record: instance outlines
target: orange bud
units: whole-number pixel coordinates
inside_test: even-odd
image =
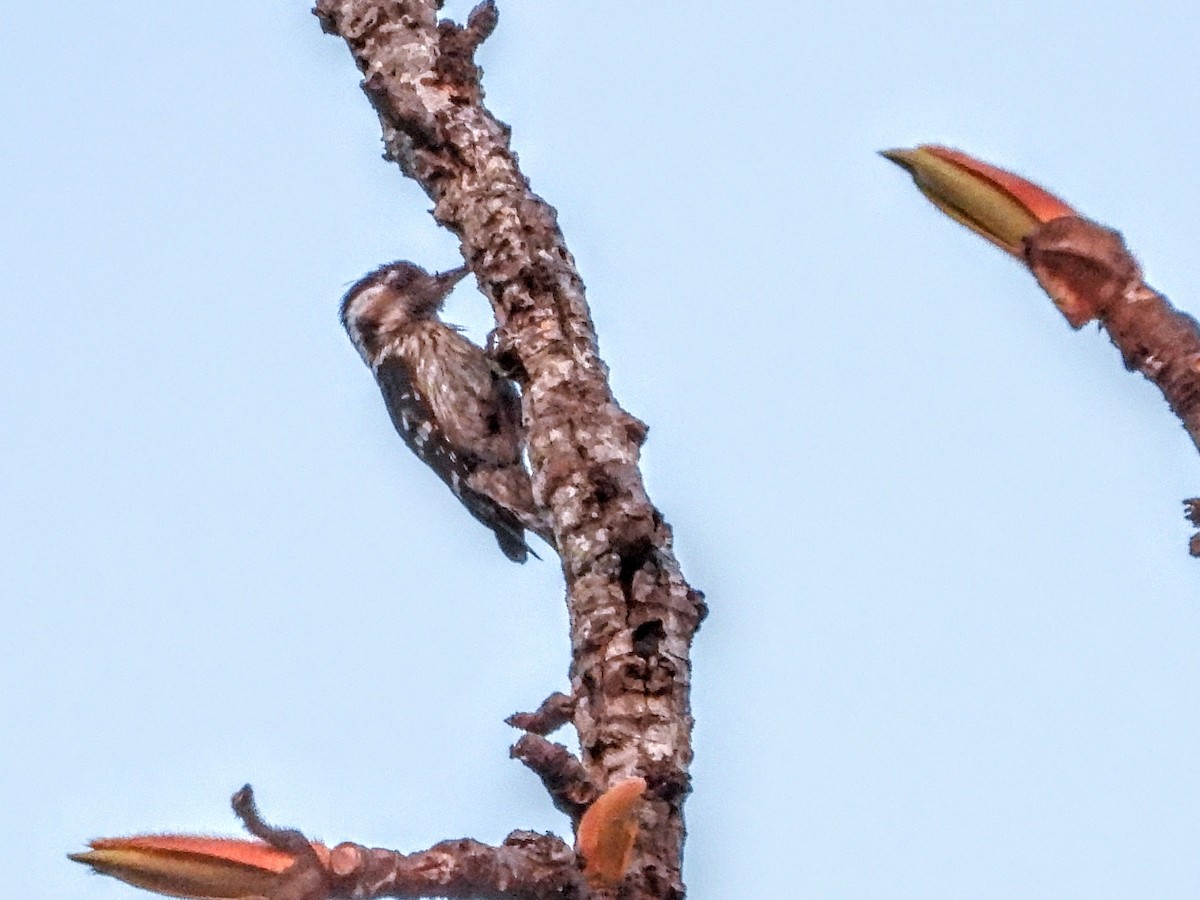
[[[908,171],[919,189],[943,212],[1014,256],[1023,258],[1023,240],[1043,223],[1077,213],[1059,198],[1024,178],[976,159],[960,151],[936,145],[922,145],[912,150],[901,149],[882,151],[882,155]]]
[[[577,853],[585,860],[585,875],[591,883],[602,885],[614,885],[623,878],[630,864],[634,845],[638,832],[636,813],[637,805],[647,788],[644,778],[635,777],[621,781],[606,791],[586,810],[579,824],[576,846]]]
[[[90,851],[68,855],[71,860],[89,865],[94,871],[111,876],[140,888],[171,896],[207,900],[244,900],[267,897],[282,875],[296,860],[291,855],[260,841],[187,835],[164,834],[94,840]],[[326,859],[329,853],[323,845],[313,844],[321,859]]]

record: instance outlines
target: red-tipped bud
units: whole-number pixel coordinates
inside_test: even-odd
[[[1077,329],[1098,316],[1102,300],[1098,294],[1097,273],[1136,267],[1117,234],[1082,218],[1062,200],[1032,182],[950,148],[924,144],[912,150],[889,150],[881,154],[910,172],[918,188],[943,212],[1025,262],[1072,327]]]
[[[1013,173],[997,168],[954,149],[935,145],[922,145],[910,150],[902,149],[882,151],[882,155],[908,171],[923,194],[946,214],[1011,254],[1020,258],[1024,255],[1024,239],[1041,225],[1057,218],[1077,215],[1073,209],[1060,199],[1037,185]]]
[[[585,861],[584,874],[590,882],[597,885],[612,885],[621,881],[630,865],[634,845],[638,832],[637,807],[646,789],[646,781],[638,776],[621,781],[606,791],[586,810],[579,824],[576,845],[577,852]]]
[[[228,838],[165,834],[94,840],[90,844],[91,850],[70,855],[70,859],[90,866],[94,871],[111,876],[140,888],[171,896],[207,900],[247,900],[271,896],[282,875],[296,861],[292,855],[259,841]],[[328,849],[315,843],[314,848],[323,861],[328,858]]]

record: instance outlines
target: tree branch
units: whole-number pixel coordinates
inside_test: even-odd
[[[252,790],[248,784],[232,797],[232,808],[252,835],[293,857],[296,862],[280,875],[267,900],[332,900],[336,898],[425,898],[430,897],[544,900],[578,897],[583,883],[571,848],[556,836],[514,831],[499,848],[468,839],[443,841],[424,851],[407,854],[345,842],[321,854],[300,831],[270,826],[262,820],[255,805]]]
[[[333,898],[430,898],[439,897],[487,900],[571,900],[584,894],[583,882],[572,849],[556,836],[519,831],[511,833],[499,848],[468,839],[443,841],[424,851],[407,855],[345,842],[331,849],[329,867],[334,883]]]
[[[919,190],[944,213],[1024,262],[1073,328],[1077,329],[1096,319],[1121,353],[1127,369],[1139,371],[1157,386],[1199,450],[1200,446],[1200,326],[1194,318],[1174,308],[1165,298],[1145,284],[1140,267],[1119,233],[1080,216],[1060,198],[1022,177],[948,147],[922,144],[916,148],[882,151],[883,156],[909,172]],[[1193,523],[1200,525],[1200,500],[1185,500],[1185,513]],[[1199,533],[1190,540],[1191,555],[1200,556]]]
[[[539,735],[530,733],[523,736],[511,747],[510,756],[519,760],[539,776],[556,807],[570,818],[576,826],[584,811],[596,798],[598,793],[581,762],[562,745],[550,741]]]
[[[1056,304],[1084,321],[1095,318],[1121,354],[1127,370],[1139,372],[1158,387],[1198,449],[1200,445],[1200,325],[1193,317],[1173,307],[1166,298],[1145,284],[1140,267],[1119,233],[1089,220],[1074,216],[1055,219],[1042,225],[1025,238],[1025,257],[1034,275]],[[1200,525],[1200,499],[1194,498],[1185,502],[1185,515],[1195,525]],[[1200,532],[1189,540],[1189,554],[1200,558]]]
[[[637,464],[646,426],[619,407],[610,390],[580,278],[550,206],[531,191],[508,144],[509,130],[484,108],[478,68],[469,56],[496,13],[489,2],[472,13],[473,35],[463,36],[457,26],[436,23],[436,0],[319,0],[315,11],[326,30],[343,37],[364,77],[363,87],[380,117],[387,157],[418,182],[434,202],[434,218],[460,238],[463,255],[493,307],[498,325],[490,345],[521,385],[535,498],[548,509],[567,584],[572,640],[572,693],[584,767],[594,784],[604,787],[629,776],[642,775],[649,784],[638,844],[625,890],[630,898],[682,897],[683,801],[689,789],[688,766],[691,760],[690,643],[705,611],[701,595],[687,586],[672,550],[671,531],[646,494]]]
[[[239,900],[365,900],[377,897],[416,898],[483,898],[487,900],[575,900],[586,893],[585,873],[571,848],[556,836],[514,831],[499,848],[468,840],[444,841],[426,850],[410,854],[346,843],[331,848],[308,840],[299,830],[271,826],[261,819],[248,784],[234,795],[231,805],[256,841],[183,834],[156,834],[94,840],[88,851],[69,855],[71,859],[134,886],[176,897]]]

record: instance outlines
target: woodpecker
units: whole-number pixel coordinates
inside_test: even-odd
[[[494,532],[500,548],[511,561],[524,562],[530,552],[523,535],[526,527],[543,532],[533,499],[530,478],[523,459],[525,442],[519,398],[514,384],[495,370],[483,349],[466,338],[459,329],[442,321],[437,315],[447,295],[468,271],[465,266],[434,275],[411,263],[400,261],[380,267],[353,284],[341,302],[341,321],[352,342],[377,380],[393,425],[410,449],[446,483],[470,513]]]

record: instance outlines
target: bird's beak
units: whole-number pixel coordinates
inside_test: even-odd
[[[450,290],[470,272],[470,269],[465,265],[440,273],[435,276],[445,293],[449,293]]]
[[[1023,258],[1023,239],[1045,222],[1078,214],[1063,201],[1035,184],[1012,173],[992,166],[954,149],[933,145],[921,145],[913,149],[881,150],[881,155],[908,171],[920,191],[944,213],[1016,257]]]

